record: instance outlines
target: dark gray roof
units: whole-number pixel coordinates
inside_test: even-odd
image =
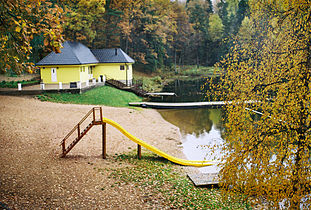
[[[125,53],[122,49],[118,48],[114,48],[110,49],[97,49],[91,50],[92,52],[95,56],[98,59],[99,63],[134,63],[135,61]]]
[[[98,61],[94,55],[92,53],[89,48],[82,44],[78,42],[75,42],[67,41],[63,43],[63,48],[61,49],[61,53],[58,53],[52,52],[41,60],[35,65],[76,65],[83,64],[98,63]]]

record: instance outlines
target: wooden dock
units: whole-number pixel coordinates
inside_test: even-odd
[[[193,182],[195,186],[203,186],[214,185],[218,185],[219,183],[218,173],[190,173],[192,174],[188,174],[188,176],[192,182]]]
[[[146,93],[146,95],[151,96],[176,96],[176,94],[172,92],[160,92],[158,93]]]
[[[212,102],[193,102],[175,103],[167,103],[149,102],[130,102],[129,105],[132,106],[137,106],[147,108],[167,109],[189,108],[195,108],[214,107],[219,107],[224,105],[228,102],[220,101],[216,101]]]

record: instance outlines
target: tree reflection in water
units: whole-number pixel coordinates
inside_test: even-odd
[[[222,109],[204,109],[186,109],[164,110],[158,110],[164,119],[173,124],[179,128],[182,135],[183,151],[187,159],[196,160],[213,160],[217,161],[221,156],[221,145],[223,144],[223,140],[222,136],[223,132],[222,119]],[[220,171],[216,166],[200,168],[200,171],[205,172],[212,173]]]

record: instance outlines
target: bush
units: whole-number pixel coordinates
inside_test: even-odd
[[[0,88],[16,88],[18,87],[18,83],[21,83],[22,85],[27,84],[36,84],[39,82],[35,80],[29,80],[27,81],[23,80],[21,81],[4,81],[0,82]]]

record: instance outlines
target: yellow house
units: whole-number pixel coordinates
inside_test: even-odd
[[[41,79],[44,84],[56,84],[60,82],[64,83],[64,84],[72,82],[79,82],[83,83],[96,78],[96,79],[101,78],[101,80],[105,77],[117,80],[129,86],[132,84],[132,65],[135,61],[127,55],[121,48],[105,49],[99,49],[91,50],[83,44],[77,42],[65,41],[60,53],[52,52],[36,64],[40,69]]]

